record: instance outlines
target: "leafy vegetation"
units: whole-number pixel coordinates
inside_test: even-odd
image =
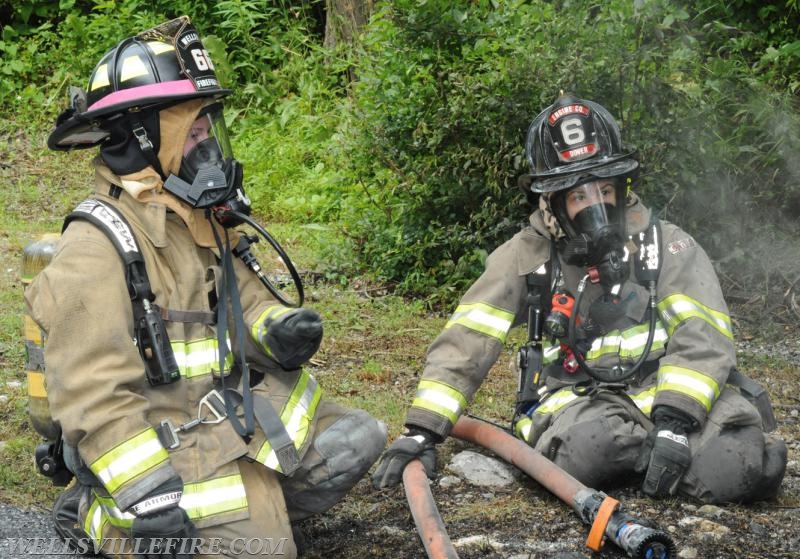
[[[223,81],[235,91],[227,105],[238,157],[245,163],[249,191],[260,213],[271,220],[296,222],[329,233],[318,264],[330,278],[367,275],[440,308],[452,302],[481,270],[485,256],[525,221],[529,208],[516,189],[516,179],[527,167],[522,149],[528,122],[563,90],[602,102],[619,118],[627,142],[638,147],[645,172],[637,188],[662,217],[678,222],[698,237],[721,268],[745,288],[761,287],[776,275],[777,264],[750,265],[750,256],[771,242],[786,247],[799,231],[795,216],[800,208],[799,170],[793,156],[798,146],[796,94],[800,49],[796,36],[800,15],[795,1],[673,2],[650,0],[597,2],[500,0],[469,2],[400,0],[376,3],[373,16],[356,43],[323,48],[326,15],[321,0],[293,3],[276,0],[223,0],[219,2],[144,0],[80,0],[0,2],[2,19],[0,100],[4,108],[34,129],[47,130],[61,109],[67,86],[82,84],[103,52],[125,36],[181,13],[189,13],[202,33]],[[799,270],[782,270],[791,279]]]

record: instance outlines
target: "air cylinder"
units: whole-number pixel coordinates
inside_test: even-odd
[[[28,389],[28,410],[30,421],[37,432],[50,442],[56,441],[59,437],[59,428],[53,423],[50,412],[45,384],[45,378],[44,349],[47,335],[34,321],[27,311],[24,316],[24,341],[26,353],[26,362],[25,366]],[[55,252],[60,236],[56,233],[48,233],[42,235],[37,239],[31,242],[24,248],[22,258],[22,282],[26,288],[35,277],[51,260]]]

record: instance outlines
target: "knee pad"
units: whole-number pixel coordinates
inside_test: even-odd
[[[612,485],[626,480],[633,471],[641,445],[647,433],[642,427],[617,415],[606,417],[598,417],[591,421],[575,423],[554,433],[552,437],[545,437],[550,441],[546,448],[541,448],[538,443],[536,448],[560,467],[584,484],[596,488]],[[544,436],[540,443],[546,441]]]
[[[363,410],[355,409],[347,412],[316,437],[313,448],[324,458],[328,468],[331,480],[341,476],[350,477],[355,476],[357,481],[371,467],[385,447],[387,440],[387,429],[385,424],[377,420]]]
[[[741,503],[769,499],[776,495],[785,471],[787,460],[787,448],[783,441],[764,434],[759,426],[748,426],[740,428],[723,430],[703,447],[698,450],[693,458],[687,478],[697,480],[685,491],[707,503]]]
[[[303,458],[300,470],[282,483],[291,520],[295,521],[325,511],[335,504],[363,477],[385,448],[387,437],[387,426],[362,410],[348,410],[322,431],[316,433],[312,446]]]

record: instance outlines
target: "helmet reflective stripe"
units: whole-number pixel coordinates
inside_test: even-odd
[[[309,373],[303,370],[291,394],[287,400],[281,412],[280,417],[283,424],[296,449],[300,449],[307,439],[311,422],[316,412],[317,406],[321,398],[321,390],[316,381]],[[262,444],[255,459],[269,468],[279,472],[283,472],[269,439]]]
[[[152,427],[148,428],[104,454],[90,465],[91,471],[98,477],[105,487],[112,495],[120,490],[124,485],[138,477],[147,473],[169,460],[169,455],[159,441],[156,432]]]
[[[445,330],[457,324],[504,342],[513,323],[514,313],[483,303],[474,303],[460,304],[446,324]]]
[[[154,84],[149,84],[118,91],[105,96],[89,107],[89,111],[98,110],[110,106],[128,103],[132,103],[143,98],[162,96],[174,96],[187,95],[195,93],[194,86],[190,80],[177,80],[179,81],[165,82]]]
[[[657,388],[659,392],[665,390],[681,393],[692,398],[698,402],[709,412],[720,393],[720,388],[715,379],[698,371],[684,367],[673,365],[663,365],[659,368],[658,375]]]
[[[102,88],[110,86],[110,81],[108,75],[108,64],[101,64],[96,70],[92,77],[88,87],[88,91],[94,91]]]
[[[412,402],[412,406],[423,409],[444,417],[454,425],[467,405],[467,399],[461,392],[450,386],[436,381],[428,380],[421,380],[418,385],[415,398]]]
[[[656,305],[662,319],[666,322],[668,331],[671,335],[675,328],[687,320],[697,318],[706,322],[728,339],[733,341],[733,332],[729,314],[713,310],[694,299],[684,294],[674,294],[665,298]]]

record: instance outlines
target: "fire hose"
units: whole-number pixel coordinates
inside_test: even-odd
[[[667,533],[644,525],[622,510],[619,502],[604,493],[587,487],[528,445],[499,428],[488,423],[462,416],[453,428],[452,436],[488,449],[526,473],[561,500],[572,507],[578,515],[591,528],[585,545],[593,551],[599,551],[608,539],[630,556],[635,559],[672,559],[677,556],[675,544]],[[407,496],[413,517],[430,559],[449,559],[457,557],[439,516],[421,463],[416,459],[406,469],[403,476]]]

